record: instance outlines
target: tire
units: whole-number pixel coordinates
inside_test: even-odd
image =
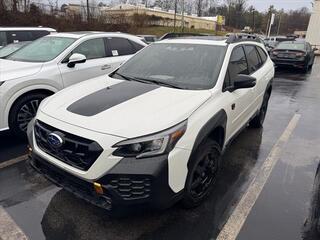
[[[21,138],[26,138],[26,132],[28,123],[30,122],[33,117],[35,117],[37,111],[40,103],[43,99],[47,97],[49,95],[42,93],[31,93],[20,98],[15,102],[10,111],[9,118],[9,128],[13,135],[14,135]]]
[[[252,119],[249,123],[249,126],[253,128],[262,128],[265,118],[267,112],[269,99],[270,98],[270,94],[268,93],[266,93],[264,97],[264,99],[261,107],[259,111],[259,114]]]
[[[310,70],[312,70],[313,66],[314,63],[312,63],[309,67]]]
[[[308,63],[305,67],[304,65],[303,72],[304,73],[308,73],[309,71],[309,65]]]
[[[182,200],[182,206],[185,208],[193,208],[198,206],[205,200],[212,190],[214,185],[216,181],[219,170],[221,155],[221,148],[217,142],[210,139],[205,139],[200,145],[191,159],[188,176],[186,182],[185,191],[184,196]]]

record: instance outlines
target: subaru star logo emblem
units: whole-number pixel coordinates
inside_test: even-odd
[[[58,148],[62,146],[64,142],[62,137],[57,133],[53,133],[55,132],[51,133],[50,133],[47,138],[47,141],[50,146],[54,148]]]

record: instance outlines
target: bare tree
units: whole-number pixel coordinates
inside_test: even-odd
[[[199,17],[202,16],[203,0],[196,0],[196,10],[197,14]]]

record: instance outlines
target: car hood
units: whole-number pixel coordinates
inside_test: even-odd
[[[107,76],[103,76],[83,82],[65,89],[47,99],[40,107],[41,112],[54,118],[79,127],[102,133],[128,138],[132,138],[158,132],[168,128],[186,119],[202,104],[211,97],[211,92],[207,90],[185,90],[163,87],[157,85],[113,79]]]
[[[43,63],[37,63],[25,62],[8,60],[4,59],[0,59],[0,81],[7,81],[19,78],[33,75],[37,73],[42,69]]]

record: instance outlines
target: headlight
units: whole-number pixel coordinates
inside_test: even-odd
[[[151,135],[125,140],[114,145],[113,147],[117,149],[113,153],[114,156],[129,157],[143,158],[148,157],[159,155],[170,152],[174,147],[178,141],[184,134],[186,130],[187,126],[187,121],[185,121],[171,128],[161,132]]]

